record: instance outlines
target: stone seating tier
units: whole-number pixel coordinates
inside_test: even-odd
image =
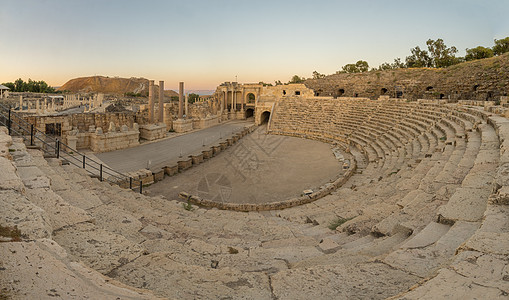
[[[134,193],[89,177],[83,170],[54,159],[45,160],[39,151],[25,148],[21,141],[9,142],[5,132],[0,132],[0,158],[4,165],[2,193],[17,195],[1,199],[15,199],[1,215],[1,226],[17,225],[30,241],[0,243],[0,253],[11,258],[3,270],[13,281],[0,280],[3,291],[31,298],[44,293],[72,296],[110,298],[155,298],[159,296],[184,299],[205,298],[309,299],[318,297],[327,298],[360,298],[381,299],[392,297],[404,299],[446,298],[452,290],[455,296],[501,299],[509,292],[504,266],[508,265],[509,181],[507,177],[509,121],[475,109],[429,102],[402,102],[343,99],[339,101],[288,99],[277,105],[272,115],[271,131],[278,133],[337,142],[355,157],[358,170],[341,188],[314,202],[284,210],[244,213],[194,207],[188,210],[179,201]],[[363,112],[355,115],[362,121],[350,127],[348,116],[337,118],[340,114],[335,110]],[[36,272],[44,272],[46,285],[38,279]],[[58,274],[68,274],[72,280],[62,280]],[[30,264],[44,267],[38,270],[30,270]],[[336,221],[335,230],[327,228]],[[55,266],[48,272],[45,265]]]

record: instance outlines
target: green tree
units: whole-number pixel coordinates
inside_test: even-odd
[[[47,93],[54,93],[56,92],[54,88],[50,87],[45,81],[36,81],[29,79],[28,82],[25,82],[20,78],[14,81],[14,83],[10,82],[2,84],[10,88],[12,91],[17,92],[26,92]]]
[[[365,72],[369,70],[369,66],[367,62],[362,60],[360,60],[355,63],[356,64],[347,64],[342,67],[342,71],[339,72],[341,73],[358,73]]]
[[[495,44],[492,49],[495,56],[496,55],[500,55],[504,53],[509,52],[509,37],[506,37],[506,38],[498,40],[496,39],[494,40]]]
[[[357,61],[355,65],[356,65],[356,66],[360,73],[361,72],[367,72],[369,70],[369,66],[367,62],[362,60],[358,60],[360,61]]]
[[[316,71],[313,71],[313,79],[320,79],[325,77],[327,75],[323,74],[322,74]]]
[[[194,93],[190,93],[188,96],[188,102],[191,103],[197,102],[199,99],[199,95]]]
[[[468,49],[467,47],[466,52],[465,61],[470,61],[479,59],[488,58],[494,56],[494,52],[492,49],[481,46],[477,46],[479,47]]]
[[[427,44],[429,53],[432,60],[432,67],[438,68],[442,68],[450,66],[456,64],[460,62],[455,56],[458,51],[456,47],[452,46],[453,47],[447,47],[442,39],[434,40],[430,39],[425,43]]]
[[[400,68],[404,68],[406,67],[405,62],[404,64],[401,60],[401,58],[397,57],[399,58],[394,59],[394,61],[392,65],[393,67],[393,69]]]
[[[405,61],[408,68],[414,68],[431,67],[432,65],[432,60],[427,51],[425,50],[421,50],[419,46],[415,46],[417,47],[411,49],[411,55],[406,57]]]
[[[283,84],[280,80],[276,80],[275,83],[276,87],[278,85],[283,85]]]
[[[10,82],[6,82],[8,83],[3,83],[1,84],[7,87],[12,91],[15,91],[15,87],[14,83]]]
[[[294,75],[288,83],[289,84],[303,83],[305,80],[305,78],[303,77],[297,76],[299,75]]]

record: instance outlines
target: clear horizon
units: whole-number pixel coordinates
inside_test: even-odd
[[[262,81],[273,84],[275,80],[288,81],[294,74],[310,78],[314,70],[326,74],[333,74],[346,64],[365,59],[372,68],[384,62],[392,62],[397,56],[404,60],[414,46],[425,48],[426,39],[442,38],[448,46],[457,46],[460,56],[465,55],[465,49],[479,46],[492,47],[493,40],[509,36],[509,19],[505,16],[509,8],[509,1],[474,1],[470,0],[418,1],[337,1],[236,1],[130,1],[110,0],[70,1],[0,0],[0,24],[2,35],[0,83],[23,79],[44,80],[52,86],[61,86],[70,79],[95,75],[144,78],[164,81],[167,89],[177,90],[179,81],[184,81],[188,90],[212,90],[225,81],[254,82]]]

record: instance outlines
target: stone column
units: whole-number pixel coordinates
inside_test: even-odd
[[[40,113],[40,102],[38,98],[36,101],[36,114],[39,115]]]
[[[23,102],[22,97],[20,94],[19,100],[20,112],[22,110]]]
[[[188,103],[189,95],[190,94],[186,93],[185,98],[185,113],[187,119],[188,117]]]
[[[43,113],[46,113],[48,110],[48,105],[47,98],[44,98],[44,100]]]
[[[180,82],[179,85],[179,105],[178,118],[181,119],[183,118],[183,107],[184,89],[184,82]]]
[[[158,110],[159,108],[158,116],[159,114],[158,121],[159,123],[163,123],[164,119],[164,114],[163,116],[164,110],[164,81],[159,81],[159,101]]]
[[[233,110],[231,111],[236,112],[236,90],[234,89],[232,93],[232,106]]]
[[[243,88],[242,92],[241,107],[241,111],[244,112],[245,95],[245,89]]]
[[[149,123],[152,124],[154,123],[154,93],[153,95],[154,87],[154,80],[150,80],[149,83],[149,94],[148,98],[149,114]]]

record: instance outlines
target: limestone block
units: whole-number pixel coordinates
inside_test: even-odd
[[[334,253],[336,250],[340,248],[340,245],[339,245],[335,242],[332,240],[328,238],[324,238],[318,245],[319,249],[326,254]]]
[[[109,133],[112,133],[116,131],[116,127],[114,123],[112,122],[110,122],[108,130]]]
[[[0,191],[0,207],[2,208],[0,211],[0,225],[12,227],[16,226],[20,230],[22,235],[29,239],[44,238],[50,238],[52,230],[48,216],[44,210],[33,204],[24,196],[13,190],[9,190],[7,191]]]
[[[178,172],[178,165],[173,165],[169,166],[165,166],[164,168],[165,174],[169,175],[167,176],[172,176],[177,174]]]
[[[0,170],[2,170],[0,173],[0,190],[15,190],[20,192],[24,191],[25,188],[23,183],[19,176],[16,173],[16,169],[10,160],[4,157],[0,157]]]
[[[85,210],[71,205],[65,201],[50,189],[38,188],[36,189],[28,189],[26,192],[26,196],[31,202],[44,210],[49,218],[49,223],[51,224],[52,230],[57,230],[67,226],[84,222],[90,222],[94,220],[94,218],[88,214]]]
[[[221,146],[214,146],[210,147],[212,148],[214,156],[221,152],[222,149]]]
[[[50,188],[50,180],[38,167],[32,166],[28,166],[26,167],[18,167],[18,173],[24,184],[28,188]]]
[[[438,219],[440,223],[446,224],[460,220],[465,221],[470,221],[474,222],[481,219],[486,208],[488,197],[491,191],[486,189],[464,188],[458,188],[446,205],[440,207],[438,214]]]
[[[204,159],[208,159],[212,157],[213,155],[213,149],[208,149],[210,150],[204,150],[202,151],[203,157]]]
[[[2,277],[0,277],[0,286],[5,287],[2,291],[9,295],[15,295],[27,299],[36,299],[56,297],[67,298],[74,298],[79,297],[101,299],[154,299],[154,295],[150,292],[129,287],[86,267],[82,264],[68,261],[66,251],[55,242],[47,238],[35,241],[14,243],[0,243],[0,257],[10,257],[2,262]]]
[[[177,164],[178,164],[178,168],[179,172],[181,172],[188,169],[192,167],[192,158],[188,158],[190,159],[182,160],[178,161]]]
[[[143,254],[143,248],[139,245],[128,240],[124,237],[96,227],[95,225],[88,223],[81,223],[61,230],[56,232],[54,236],[54,240],[61,245],[68,249],[70,258],[83,261],[87,265],[100,272],[105,274],[122,265],[137,258]]]
[[[160,181],[164,179],[164,170],[159,170],[161,171],[153,172],[154,180],[154,182],[156,182]]]
[[[199,164],[203,162],[204,158],[203,154],[200,154],[196,155],[192,155],[190,156],[192,160],[192,164],[194,165]]]

